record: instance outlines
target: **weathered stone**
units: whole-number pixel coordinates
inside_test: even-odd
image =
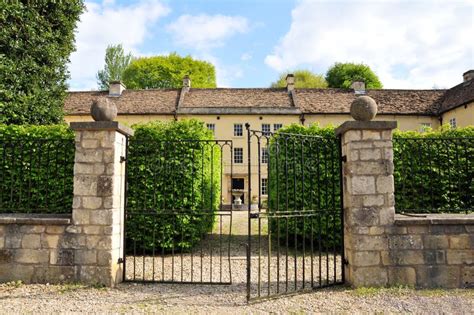
[[[383,227],[377,226],[373,226],[369,228],[369,234],[372,235],[380,235],[384,234],[385,230]]]
[[[79,196],[95,196],[97,193],[97,178],[96,176],[88,175],[75,175],[74,178],[74,195]]]
[[[82,197],[82,206],[86,209],[98,209],[101,207],[102,203],[102,198],[100,197],[96,197],[89,196],[85,197]],[[100,184],[100,180],[99,178],[99,182]]]
[[[355,141],[347,144],[346,147],[347,147],[349,152],[355,151],[359,149],[368,148],[373,148],[374,146],[374,142],[372,141]]]
[[[447,253],[447,260],[448,264],[452,265],[463,264],[469,265],[470,264],[474,264],[474,249],[469,249],[471,250],[448,250]]]
[[[97,261],[98,265],[102,266],[106,266],[111,264],[112,262],[112,256],[110,252],[111,251],[100,250],[98,251],[97,252]]]
[[[353,118],[358,121],[369,121],[373,119],[377,113],[377,105],[374,99],[369,96],[364,95],[358,97],[352,101],[350,109],[350,113]]]
[[[401,266],[404,265],[420,265],[424,263],[423,251],[419,250],[400,250],[396,249],[398,250],[390,250],[389,254],[389,258],[392,263],[392,264]]]
[[[112,121],[116,118],[117,114],[117,108],[114,102],[108,98],[104,97],[99,97],[94,100],[91,106],[91,115],[95,121]]]
[[[429,227],[426,225],[412,225],[414,226],[409,226],[407,227],[409,235],[410,234],[427,234],[429,231]],[[426,246],[425,240],[424,243],[425,248],[429,248]]]
[[[91,210],[90,223],[93,225],[111,225],[113,222],[113,214],[114,210]]]
[[[35,233],[42,233],[45,231],[46,227],[42,225],[24,225],[20,227],[20,232],[25,234],[28,233],[34,234]]]
[[[448,237],[445,235],[424,235],[423,238],[423,244],[425,249],[446,249],[449,247],[448,244]]]
[[[98,178],[97,191],[97,196],[103,197],[106,196],[112,196],[113,194],[113,180],[111,176],[101,176]]]
[[[356,226],[370,226],[378,224],[379,220],[378,219],[378,210],[374,208],[370,208],[369,207],[365,208],[353,208],[349,210],[351,214],[347,223]]]
[[[386,226],[385,229],[386,233],[390,235],[402,235],[407,234],[407,227],[394,225],[389,225],[391,226]]]
[[[78,162],[74,163],[74,173],[77,174],[90,175],[95,174],[94,171],[94,164],[92,163],[85,163]]]
[[[66,226],[58,225],[50,225],[52,226],[47,226],[46,233],[51,234],[63,234],[65,230]]]
[[[390,285],[402,285],[415,286],[416,284],[416,275],[415,268],[411,267],[391,267],[388,269],[389,281]]]
[[[366,251],[375,250],[383,250],[388,248],[388,242],[386,237],[385,236],[381,236],[359,235],[355,235],[353,236],[354,248],[356,250],[362,250]]]
[[[75,268],[71,266],[67,267],[68,266],[50,266],[46,267],[36,267],[32,276],[31,281],[34,283],[52,283],[56,284],[66,282],[71,282],[75,281]]]
[[[463,266],[461,271],[462,275],[462,282],[463,286],[469,288],[473,288],[474,286],[474,266]]]
[[[60,238],[60,247],[66,249],[77,249],[84,248],[86,244],[86,238],[84,235],[74,234],[67,234],[69,235],[65,235],[61,240]]]
[[[59,235],[55,235],[43,234],[41,238],[41,244],[42,248],[57,248],[59,243],[60,236]]]
[[[375,178],[371,176],[353,176],[351,180],[351,190],[352,194],[358,195],[363,194],[374,194],[375,192]]]
[[[92,149],[88,149],[76,148],[75,158],[75,162],[92,163],[98,162],[102,162],[103,156],[103,152],[102,150]]]
[[[11,250],[7,249],[3,249],[1,250],[0,251],[0,264],[10,263],[12,260],[12,256],[13,254]]]
[[[77,250],[75,251],[74,260],[75,264],[82,265],[93,265],[97,263],[97,254],[95,250]]]
[[[392,225],[394,221],[395,211],[396,210],[392,207],[381,207],[379,210],[379,221],[381,225]],[[406,232],[406,227],[405,230]]]
[[[465,228],[468,233],[473,234],[474,234],[474,225],[465,225]]]
[[[446,259],[445,256],[445,251],[441,250],[425,250],[423,252],[425,264],[428,265],[444,264]]]
[[[83,229],[84,234],[89,235],[97,235],[102,234],[103,230],[103,227],[101,226],[87,225],[89,226],[84,226]]]
[[[82,232],[82,230],[80,226],[70,225],[71,226],[67,226],[65,231],[68,233],[74,234],[78,234]]]
[[[353,281],[352,285],[355,287],[377,287],[384,286],[388,284],[388,276],[387,269],[382,267],[377,267],[354,267],[353,276]]]
[[[348,156],[348,160],[349,162],[354,161],[360,160],[359,159],[359,151],[355,150],[352,150]]]
[[[75,209],[72,214],[73,224],[77,226],[78,225],[85,225],[90,224],[90,212],[89,210],[81,209]]]
[[[394,180],[393,175],[388,175],[390,176],[379,176],[378,175],[376,185],[377,183],[377,192],[382,194],[387,193],[393,193],[394,191]]]
[[[344,132],[343,140],[344,138],[344,143],[352,142],[353,141],[358,141],[362,139],[362,136],[361,131],[357,130],[350,130],[345,133]]]
[[[471,243],[472,240],[474,240],[474,236],[471,236],[466,234],[464,235],[458,235],[454,236],[454,235],[449,236],[449,240],[450,248],[455,249],[467,249],[474,248],[474,243]]]
[[[41,248],[41,239],[40,234],[25,234],[22,239],[22,248],[29,249],[37,249]]]
[[[365,140],[380,140],[381,138],[381,133],[380,131],[370,130],[362,130],[362,139]]]
[[[34,272],[34,266],[30,265],[22,265],[14,263],[10,264],[4,264],[6,265],[0,263],[0,282],[16,281],[20,280],[25,283],[31,283],[31,279]]]
[[[393,163],[389,161],[383,160],[379,160],[377,161],[357,161],[349,162],[344,164],[344,173],[348,175],[389,175],[393,173]]]
[[[360,151],[359,149],[360,156],[360,160],[379,160],[381,157],[381,153],[380,149],[361,149]]]
[[[4,237],[0,237],[0,249],[3,249],[5,245],[5,241]]]
[[[389,245],[390,249],[422,249],[423,245],[421,236],[417,235],[394,235],[390,237],[389,241]]]
[[[364,195],[363,198],[363,204],[365,207],[380,206],[384,205],[385,201],[384,195],[379,195]]]
[[[14,254],[14,260],[19,263],[38,264],[47,263],[49,260],[49,251],[44,249],[17,249]]]
[[[20,226],[18,225],[10,225],[6,227],[6,229],[4,239],[5,244],[5,248],[10,249],[12,249],[21,248],[21,244],[23,232],[20,232]]]
[[[436,266],[417,266],[417,285],[424,288],[437,288],[441,287],[446,288],[454,288],[459,287],[460,283],[460,268],[457,266],[445,266],[440,265]]]
[[[66,249],[60,249],[58,250],[52,250],[50,254],[50,264],[54,265],[73,266],[74,264],[74,255],[75,251],[74,250]]]
[[[378,251],[359,251],[354,253],[353,260],[352,264],[357,267],[374,266],[376,266],[380,264],[380,252]]]
[[[99,146],[99,141],[96,139],[86,139],[81,142],[82,147],[86,149],[97,149]]]
[[[444,228],[445,233],[448,234],[464,234],[465,232],[464,226],[460,225],[445,225]]]

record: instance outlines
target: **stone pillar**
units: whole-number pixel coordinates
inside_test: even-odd
[[[122,159],[126,152],[126,137],[134,133],[131,129],[114,121],[98,121],[94,122],[71,122],[71,127],[76,133],[76,147],[74,173],[74,198],[73,203],[72,226],[68,227],[69,232],[74,234],[75,251],[74,262],[76,269],[76,278],[79,282],[112,286],[122,281],[122,263],[118,259],[123,258],[124,220],[125,164]]]

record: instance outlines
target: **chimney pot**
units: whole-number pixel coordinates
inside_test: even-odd
[[[355,94],[365,94],[365,82],[361,80],[355,80],[357,81],[353,81],[352,85],[351,83],[351,88],[354,90]]]
[[[187,89],[191,88],[191,80],[189,76],[190,75],[185,75],[183,79],[183,88],[187,88]]]
[[[109,97],[120,97],[122,93],[126,88],[126,86],[120,81],[113,81],[109,82]]]
[[[463,74],[463,82],[466,82],[471,80],[474,79],[474,70],[472,69],[467,71]]]
[[[295,84],[295,78],[293,74],[289,74],[286,76],[287,90],[289,92],[293,90],[294,90]]]

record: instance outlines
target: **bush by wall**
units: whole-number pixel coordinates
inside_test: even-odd
[[[72,209],[74,153],[75,149],[73,132],[65,125],[34,126],[30,125],[0,125],[0,213],[28,213],[32,212],[41,213],[70,213]]]
[[[216,211],[220,203],[220,178],[221,174],[220,157],[220,149],[213,139],[213,134],[198,120],[183,120],[176,122],[156,122],[134,125],[135,134],[129,141],[128,167],[127,242],[128,251],[139,250],[150,251],[154,248],[160,250],[189,249],[201,240],[202,236],[212,230]]]

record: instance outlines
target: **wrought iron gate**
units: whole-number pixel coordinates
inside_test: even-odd
[[[221,284],[231,284],[230,240],[232,220],[232,211],[224,203],[223,181],[232,179],[232,141],[188,140],[164,141],[148,140],[142,141],[131,138],[127,146],[127,182],[125,212],[124,280],[139,282]]]
[[[273,133],[251,130],[247,124],[248,140],[248,171],[249,185],[247,273],[247,300],[250,301],[340,284],[344,283],[343,254],[343,235],[341,157],[340,139],[334,136],[320,136],[296,134]],[[253,198],[258,205],[254,211],[250,205]]]

